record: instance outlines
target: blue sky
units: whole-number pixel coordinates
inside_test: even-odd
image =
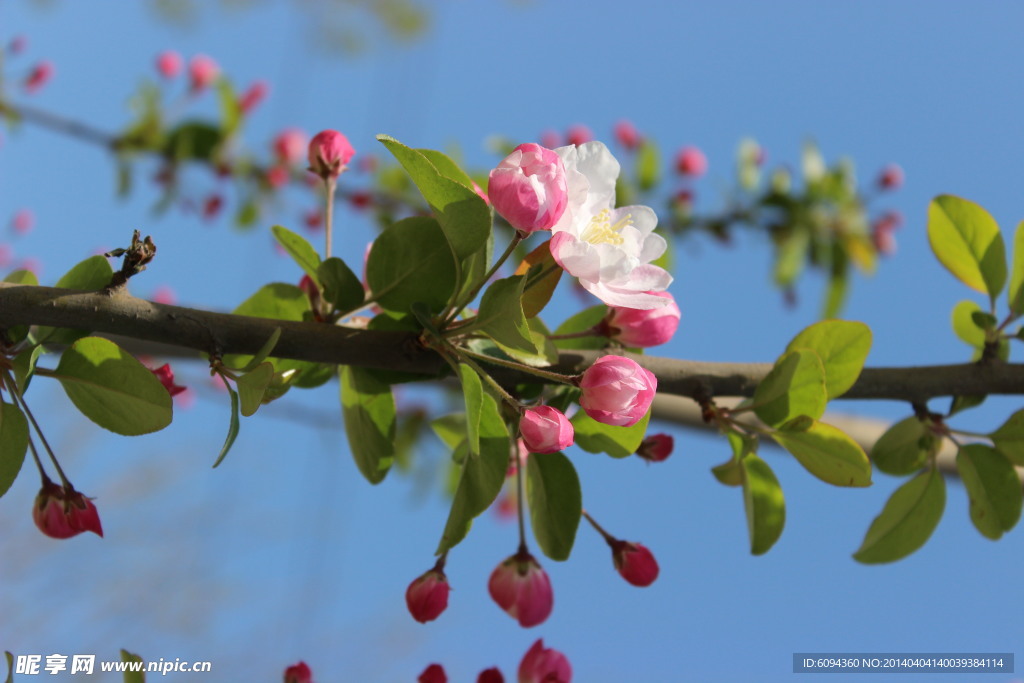
[[[410,620],[402,598],[407,582],[428,567],[448,509],[430,480],[393,477],[373,488],[358,475],[344,443],[334,386],[296,395],[243,423],[241,436],[223,467],[209,470],[227,427],[227,400],[207,387],[202,365],[180,364],[179,375],[201,395],[164,433],[131,439],[111,437],[63,407],[41,418],[77,487],[97,497],[107,537],[52,541],[34,530],[28,512],[37,489],[29,469],[0,503],[1,648],[20,653],[94,653],[114,659],[121,646],[150,658],[212,660],[215,673],[194,680],[276,681],[286,664],[305,658],[320,681],[411,681],[430,661],[444,663],[452,681],[472,681],[481,669],[498,664],[510,677],[522,654],[538,636],[570,656],[578,681],[843,681],[843,675],[790,674],[793,652],[1022,652],[1021,532],[991,543],[972,529],[962,486],[951,485],[943,522],[923,550],[894,565],[863,567],[849,558],[898,480],[877,472],[869,490],[838,490],[814,479],[788,458],[765,452],[787,495],[787,526],[779,543],[764,557],[749,556],[741,494],[718,484],[707,470],[728,457],[725,442],[675,429],[676,454],[658,467],[570,451],[583,482],[585,506],[613,533],[653,548],[663,572],[652,588],[634,590],[615,573],[601,539],[583,527],[569,562],[543,561],[555,586],[555,612],[541,627],[523,631],[486,597],[486,576],[515,546],[515,527],[485,515],[449,559],[452,603],[440,620],[424,627]],[[436,3],[429,35],[410,47],[383,46],[357,59],[341,60],[311,47],[309,18],[288,2],[260,3],[245,11],[209,7],[187,31],[158,20],[146,4],[0,1],[0,41],[25,33],[30,53],[7,67],[17,73],[36,57],[53,59],[57,77],[31,102],[113,131],[128,120],[126,100],[162,49],[211,54],[240,85],[266,77],[272,96],[254,115],[245,140],[259,147],[284,126],[343,129],[360,154],[384,154],[372,137],[382,131],[421,148],[460,145],[468,162],[484,168],[497,162],[482,142],[493,134],[527,142],[544,130],[583,122],[605,139],[618,119],[627,118],[670,150],[695,143],[710,157],[710,173],[697,184],[698,208],[712,210],[731,181],[735,146],[744,135],[758,138],[772,163],[798,164],[801,142],[813,136],[830,160],[850,154],[866,183],[885,162],[899,162],[907,174],[906,188],[881,203],[904,212],[898,252],[872,279],[857,278],[845,316],[873,326],[872,366],[961,362],[970,356],[949,328],[949,310],[970,293],[939,266],[926,245],[925,210],[931,196],[949,191],[983,204],[1009,233],[1024,215],[1019,198],[1024,174],[1022,6],[1006,3],[631,2]],[[132,289],[140,297],[169,284],[183,303],[230,310],[267,280],[297,281],[299,272],[269,246],[271,222],[293,223],[309,201],[296,193],[251,234],[176,211],[157,218],[149,210],[157,195],[143,179],[130,199],[115,199],[114,166],[101,150],[27,126],[5,134],[0,153],[0,221],[24,206],[36,212],[36,229],[28,236],[3,235],[18,256],[39,258],[47,284],[96,248],[122,245],[135,227],[153,235],[161,251]],[[817,315],[821,281],[807,277],[797,309],[787,309],[771,286],[767,240],[747,234],[728,249],[699,236],[680,243],[673,291],[684,314],[680,332],[658,355],[704,360],[771,361]],[[371,234],[364,217],[343,210],[336,249],[355,263]],[[1017,397],[990,400],[957,425],[987,431],[1021,406]],[[910,414],[908,405],[845,401],[834,408],[896,419]],[[39,383],[28,396],[34,406],[66,405],[62,390]],[[556,324],[577,304],[568,293],[544,318]],[[437,443],[424,443],[423,462],[445,457]],[[408,400],[432,400],[410,390]]]

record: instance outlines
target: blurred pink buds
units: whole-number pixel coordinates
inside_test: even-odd
[[[251,85],[242,95],[239,100],[239,107],[243,114],[248,114],[259,104],[265,99],[269,91],[269,86],[267,82],[263,80],[258,80]]]
[[[707,171],[708,163],[705,155],[698,147],[688,146],[679,150],[676,159],[676,170],[680,175],[696,177],[704,175]]]
[[[447,683],[448,678],[444,669],[440,664],[434,663],[428,666],[419,676],[417,680],[420,683]]]
[[[589,416],[600,423],[618,426],[632,426],[642,419],[651,405],[657,389],[657,380],[654,375],[629,358],[607,354],[599,359],[583,373],[580,383],[581,392],[580,405]]]
[[[284,673],[284,683],[312,683],[312,674],[309,666],[303,660],[287,668]]]
[[[10,41],[8,48],[11,55],[16,55],[22,53],[27,47],[28,43],[27,38],[23,35],[15,35]]]
[[[174,51],[169,50],[160,53],[156,59],[156,66],[157,70],[162,77],[169,80],[177,77],[181,71],[183,62],[180,54]]]
[[[11,226],[13,231],[21,235],[28,234],[34,228],[35,222],[35,214],[29,209],[19,209],[14,215],[11,222]]]
[[[562,216],[568,203],[568,192],[564,166],[561,158],[557,153],[534,143],[526,143],[519,146],[490,172],[487,194],[496,211],[516,229],[527,233],[542,230],[550,230]]]
[[[317,134],[309,143],[308,152],[309,170],[324,179],[335,178],[346,169],[348,163],[354,155],[355,151],[345,136],[340,132],[333,130],[324,130]]]
[[[492,599],[524,628],[538,625],[547,619],[553,609],[553,593],[549,578],[531,554],[522,548],[518,553],[509,557],[496,568],[489,579],[488,589]]]
[[[197,93],[206,89],[216,80],[220,72],[219,67],[215,61],[206,55],[196,55],[189,61],[189,68],[190,88],[192,92]]]
[[[648,586],[655,581],[659,573],[659,567],[651,551],[641,544],[618,541],[608,541],[612,549],[614,566],[626,581],[635,586],[642,587]]]
[[[610,337],[616,339],[625,346],[646,348],[663,344],[669,341],[677,330],[681,314],[671,294],[666,291],[651,291],[646,294],[667,299],[669,304],[658,308],[644,310],[621,307],[610,307],[610,313],[607,323]]]
[[[431,569],[411,582],[406,591],[406,602],[410,613],[415,620],[421,623],[425,623],[436,619],[447,607],[450,587],[444,573],[439,569]]]
[[[527,652],[520,664],[518,671],[518,683],[571,683],[572,669],[566,656],[559,651],[543,647],[543,639],[538,639]]]
[[[674,445],[674,440],[672,436],[662,433],[647,436],[641,443],[636,452],[638,456],[650,462],[660,462],[665,460],[672,454]]]
[[[641,143],[642,139],[634,124],[628,120],[621,120],[615,124],[614,131],[614,135],[618,143],[624,148],[631,151],[636,149]]]
[[[165,363],[164,365],[151,371],[163,385],[172,397],[186,391],[186,387],[177,385],[176,386],[173,371],[170,365]]]
[[[274,153],[279,163],[286,165],[291,165],[300,161],[307,150],[308,138],[302,130],[295,128],[287,128],[278,133],[275,137],[272,144]]]
[[[895,254],[897,248],[897,244],[893,233],[903,224],[903,216],[897,211],[887,211],[872,224],[872,231],[871,235],[873,243],[880,254],[888,256]]]
[[[574,430],[572,425],[562,412],[550,406],[539,406],[524,410],[520,422],[520,432],[522,436],[522,440],[529,452],[534,453],[552,453],[560,451],[572,445],[574,440]]]
[[[97,509],[90,500],[70,486],[64,487],[58,485],[46,478],[33,506],[33,520],[42,533],[53,538],[62,539],[69,538],[85,531],[91,531],[102,537],[103,533]]]
[[[880,172],[876,182],[879,188],[883,190],[895,190],[900,188],[904,182],[904,171],[898,164],[888,164]]]
[[[505,679],[500,670],[496,667],[492,667],[481,672],[478,676],[477,683],[505,683]]]
[[[36,64],[25,79],[23,86],[26,93],[33,94],[43,87],[52,78],[54,71],[54,67],[51,61],[45,60]]]
[[[594,135],[590,128],[582,124],[574,124],[567,129],[566,134],[566,140],[568,145],[578,146],[594,140]]]

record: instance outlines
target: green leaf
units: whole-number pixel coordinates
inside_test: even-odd
[[[979,351],[984,348],[986,339],[985,332],[974,323],[974,314],[981,311],[980,307],[975,301],[964,300],[957,303],[951,313],[951,322],[953,330],[958,338]]]
[[[221,78],[216,84],[223,131],[225,136],[231,135],[240,125],[243,114],[239,100],[230,82],[226,79]]]
[[[863,367],[872,344],[872,336],[870,328],[862,322],[838,320],[826,320],[814,324],[801,331],[787,346],[786,351],[801,349],[808,349],[817,353],[824,367],[827,394],[829,399],[836,398],[846,392],[856,381]]]
[[[402,165],[435,213],[445,239],[456,259],[460,261],[483,248],[491,232],[491,214],[489,208],[482,198],[466,185],[445,176],[421,152],[407,147],[393,138],[378,134],[377,139],[382,142]]]
[[[590,453],[605,453],[616,458],[623,458],[635,453],[644,437],[651,414],[651,410],[635,425],[627,427],[608,425],[597,421],[590,417],[581,409],[571,419],[575,434],[575,445]]]
[[[55,287],[87,291],[98,291],[110,284],[113,271],[106,258],[102,256],[96,255],[83,260],[76,265],[57,281]],[[70,344],[76,340],[89,334],[91,330],[79,330],[39,326],[36,333],[36,340],[41,343],[54,344]]]
[[[1024,409],[1015,412],[996,430],[990,434],[994,446],[1013,463],[1019,466],[1024,466]]]
[[[1022,221],[1015,230],[1013,253],[1013,262],[1008,293],[1009,307],[1013,314],[1017,316],[1024,315],[1024,221]]]
[[[778,242],[776,246],[774,273],[774,282],[781,287],[788,287],[795,283],[803,271],[807,259],[810,234],[804,226],[796,226],[792,231]]]
[[[572,316],[560,325],[554,332],[555,336],[574,334],[588,331],[598,326],[608,313],[609,308],[605,305],[598,305],[586,309]],[[608,346],[609,338],[596,334],[590,336],[555,340],[556,346],[561,349],[583,349],[598,350]]]
[[[480,454],[480,425],[483,407],[483,387],[479,375],[468,364],[460,363],[458,367],[461,381],[466,408],[466,427],[465,431],[468,441],[470,452],[474,454]]]
[[[122,435],[139,435],[158,431],[169,425],[172,419],[172,404],[170,395],[154,374],[137,360],[111,341],[96,337],[86,337],[77,341],[64,352],[53,375],[59,380],[68,396],[81,413],[100,426]]]
[[[514,276],[494,281],[484,292],[473,328],[486,334],[503,346],[513,349],[529,352],[536,352],[536,347],[530,335],[529,327],[521,303],[526,276]]]
[[[282,331],[281,327],[277,327],[271,335],[248,364],[241,370],[244,372],[250,372],[265,361],[276,346],[276,344],[280,338]]]
[[[958,395],[952,397],[947,417],[951,417],[956,414],[982,404],[986,398],[986,395]]]
[[[912,416],[894,424],[875,442],[870,453],[870,459],[880,471],[893,475],[906,475],[916,471],[924,465],[927,459],[936,453],[941,442],[918,418]]]
[[[440,175],[455,181],[467,188],[472,189],[474,182],[470,176],[449,157],[440,151],[422,148],[414,150],[419,153],[429,161]]]
[[[303,321],[305,313],[310,310],[308,297],[304,291],[295,285],[284,283],[271,283],[263,286],[236,308],[233,313],[237,315],[260,317],[280,320]]]
[[[397,312],[407,312],[414,302],[422,302],[434,310],[440,310],[450,300],[456,284],[455,263],[437,220],[426,217],[411,217],[391,225],[374,242],[367,264],[367,281],[373,297],[383,308]]]
[[[342,366],[339,373],[341,402],[346,433],[355,462],[363,476],[372,484],[377,484],[384,479],[393,461],[396,411],[394,398],[390,386],[381,382],[361,368]]]
[[[314,282],[319,285],[320,281],[318,270],[321,264],[320,256],[308,241],[301,236],[279,225],[274,225],[272,230],[274,237],[293,259]]]
[[[348,312],[359,308],[364,304],[365,292],[361,281],[341,258],[331,257],[322,262],[319,267],[317,277],[323,288],[323,297],[339,311]]]
[[[991,447],[981,444],[971,444],[961,447],[956,458],[957,468],[969,497],[970,503],[969,508],[971,520],[981,534],[996,541],[1006,532],[1011,530],[1020,519],[1023,502],[1021,480],[1013,466],[1000,452]]]
[[[254,369],[240,376],[236,381],[240,402],[240,411],[243,416],[248,417],[254,414],[263,402],[264,395],[273,378],[274,372],[274,366],[268,362],[263,362]]]
[[[971,319],[975,326],[984,331],[994,330],[998,323],[997,319],[993,315],[979,310],[972,313],[971,315]]]
[[[3,282],[19,285],[38,286],[39,282],[35,274],[29,270],[17,270],[10,273],[4,278]]]
[[[752,554],[761,555],[768,551],[780,537],[785,523],[785,501],[780,485],[771,468],[755,454],[750,453],[741,462],[742,468],[744,501]]]
[[[463,413],[458,413],[441,417],[436,419],[431,422],[431,426],[436,435],[445,443],[449,450],[455,450],[460,443],[466,441],[467,425],[466,415]]]
[[[935,468],[921,473],[898,488],[889,499],[881,512],[871,524],[860,547],[853,555],[854,559],[865,564],[876,564],[896,561],[911,554],[924,545],[935,529],[944,511],[946,492],[944,478]]]
[[[123,683],[145,683],[145,678],[144,667],[140,667],[140,671],[125,671],[123,675]],[[133,654],[121,648],[121,661],[142,664],[143,660],[139,655]]]
[[[527,318],[533,318],[539,314],[549,302],[560,280],[563,269],[557,266],[550,252],[548,240],[529,253],[515,271],[514,275],[528,275],[524,288],[522,299],[522,307],[524,314]]]
[[[825,374],[821,359],[815,352],[808,350],[794,350],[786,353],[777,360],[773,368],[758,386],[753,397],[754,413],[769,426],[777,426],[801,415],[817,419],[823,414],[827,401]]]
[[[556,452],[545,454],[531,454],[527,461],[527,493],[532,529],[538,544],[546,556],[554,560],[563,561],[569,558],[574,542],[582,511],[582,496],[579,479],[573,464],[564,454]]]
[[[7,664],[8,668],[8,672],[5,683],[13,683],[13,667],[14,658],[11,652],[5,650],[5,657]]]
[[[740,486],[743,482],[743,472],[742,459],[748,454],[755,454],[758,443],[756,437],[748,437],[734,431],[727,431],[726,436],[733,452],[733,458],[711,469],[712,473],[719,482],[728,486]]]
[[[238,435],[240,427],[239,410],[239,397],[237,392],[231,386],[225,378],[224,385],[228,392],[230,397],[230,410],[229,427],[224,444],[213,465],[213,468],[218,467],[224,460],[234,443]]]
[[[32,346],[21,351],[12,361],[12,367],[15,381],[19,390],[23,396],[26,392],[31,380],[34,375],[36,364],[43,350],[41,346]]]
[[[168,134],[163,151],[165,156],[169,157],[179,162],[190,160],[208,161],[212,159],[215,151],[222,141],[222,134],[219,128],[202,121],[191,120],[184,122],[175,128]]]
[[[833,244],[832,255],[832,261],[827,288],[822,310],[822,318],[834,318],[839,314],[846,300],[849,286],[849,259],[842,245],[838,244]]]
[[[27,449],[29,436],[27,419],[16,405],[0,401],[0,498],[6,493],[15,480],[22,466]]]
[[[862,448],[846,434],[836,427],[804,417],[798,417],[772,433],[772,437],[798,460],[809,472],[823,481],[838,486],[864,487],[871,485],[871,464]]]
[[[660,180],[660,157],[657,145],[650,140],[645,139],[640,145],[637,151],[636,162],[636,175],[638,184],[641,191],[646,192],[656,187]]]
[[[988,212],[976,203],[951,195],[940,195],[930,202],[928,213],[928,234],[930,245],[937,258],[952,274],[971,288],[988,295],[994,301],[1001,291],[1006,279],[1006,267],[1004,243],[997,223]]]
[[[485,393],[483,397],[480,426],[480,455],[469,453],[465,458],[447,522],[436,553],[440,554],[458,544],[467,534],[474,518],[488,508],[500,492],[508,468],[510,443],[508,431],[493,396]]]

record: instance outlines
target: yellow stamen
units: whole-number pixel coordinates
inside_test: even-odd
[[[625,227],[633,224],[631,214],[627,214],[611,225],[609,209],[603,209],[600,213],[594,216],[587,227],[581,232],[581,239],[595,245],[605,243],[618,246],[624,243],[624,238],[618,233]]]

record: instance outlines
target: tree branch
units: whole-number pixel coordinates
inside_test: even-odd
[[[209,353],[256,353],[278,326],[283,332],[273,355],[284,358],[410,372],[431,376],[444,371],[442,358],[422,345],[414,333],[366,330],[309,322],[290,322],[219,313],[154,303],[122,293],[111,294],[0,283],[0,328],[31,324],[80,329],[172,345]],[[934,366],[865,368],[856,383],[841,399],[881,399],[922,402],[941,395],[1024,394],[1024,364],[988,363]],[[732,363],[688,361],[624,353],[658,376],[660,393],[684,396],[750,396],[772,366],[766,363]],[[599,351],[563,351],[551,370],[566,374],[578,374],[606,352]],[[535,381],[534,377],[492,365],[493,375],[502,382]]]

